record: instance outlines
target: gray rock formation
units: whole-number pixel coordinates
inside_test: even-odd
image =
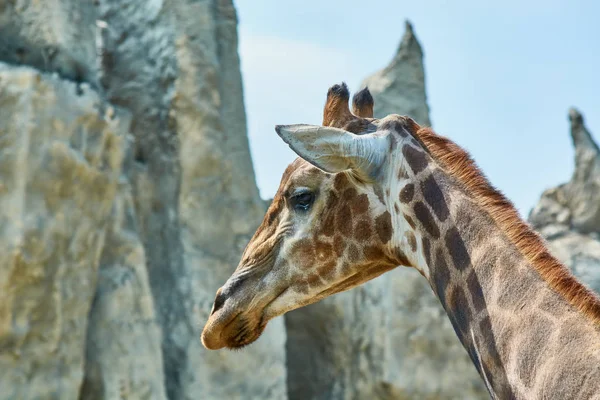
[[[204,398],[285,398],[284,331],[282,321],[273,325],[258,343],[240,354],[207,352],[200,344],[199,333],[210,309],[216,290],[233,271],[244,246],[260,221],[264,210],[255,184],[246,135],[246,126],[237,47],[237,19],[231,0],[204,1],[178,0],[166,4],[136,0],[124,11],[121,1],[100,0],[98,17],[108,25],[103,31],[102,72],[101,81],[108,98],[132,111],[135,123],[131,128],[135,139],[135,162],[129,173],[133,188],[140,234],[145,245],[148,272],[162,334],[162,348],[167,396],[171,399]]]
[[[231,0],[191,1],[100,0],[93,2],[53,0],[51,5],[35,2],[11,3],[0,7],[0,60],[15,64],[27,64],[35,69],[3,65],[0,71],[1,162],[2,239],[4,261],[0,266],[0,398],[131,399],[185,399],[286,398],[284,332],[283,319],[271,324],[261,340],[242,353],[208,352],[200,345],[199,334],[217,289],[233,271],[242,250],[265,211],[258,194],[249,153],[237,45],[237,19]],[[57,72],[57,76],[42,75],[39,71]],[[68,80],[88,82],[81,86]]]
[[[0,399],[40,399],[44,398],[77,399],[84,374],[86,335],[88,315],[98,282],[98,268],[111,222],[111,211],[117,191],[126,137],[130,119],[128,113],[110,106],[86,85],[77,85],[26,67],[15,67],[0,62],[0,346]]]
[[[389,114],[391,110],[397,110],[392,112],[410,116],[418,123],[425,126],[430,126],[429,108],[427,103],[425,85],[425,77],[422,48],[414,33],[411,23],[406,20],[405,27],[405,32],[397,51],[389,65],[365,79],[360,88],[367,86],[375,99],[374,116],[378,119]]]
[[[138,399],[166,399],[161,343],[161,335],[156,319],[154,304],[149,285],[144,248],[140,240],[135,217],[134,201],[129,183],[124,173],[119,180],[116,198],[113,204],[113,211],[100,261],[96,291],[89,317],[86,348],[85,376],[80,395],[81,400],[129,398]]]
[[[288,385],[291,399],[407,399],[412,398],[427,399],[440,398],[480,399],[489,397],[466,352],[458,340],[444,311],[424,278],[414,270],[398,268],[362,286],[286,315],[288,364]],[[422,124],[430,125],[429,112],[426,100],[422,50],[408,22],[405,33],[399,48],[390,65],[365,80],[375,99],[375,116],[380,117],[393,113],[409,115]]]
[[[575,168],[572,178],[569,182],[547,190],[543,193],[539,202],[532,210],[529,216],[529,221],[546,239],[553,254],[571,268],[575,275],[600,294],[600,149],[585,126],[582,115],[573,108],[569,113],[572,140],[575,148]]]
[[[189,398],[240,399],[286,399],[285,332],[282,318],[267,329],[259,341],[240,352],[217,352],[205,350],[199,342],[199,332],[206,321],[216,294],[215,290],[227,280],[239,262],[241,253],[261,221],[265,211],[256,186],[246,133],[246,121],[237,48],[237,17],[231,0],[204,2],[185,0],[176,3],[175,12],[178,19],[176,40],[177,58],[180,70],[175,86],[173,110],[180,143],[179,159],[182,179],[178,198],[180,228],[184,261],[189,269],[189,276],[181,279],[189,280],[198,312],[194,314],[195,327],[193,341],[189,349],[191,360],[187,373]],[[204,34],[208,29],[212,34]]]
[[[0,7],[0,53],[3,61],[12,64],[28,65],[45,72],[56,72],[62,77],[79,82],[86,82],[96,87],[95,38],[95,9],[90,3],[77,0],[45,0],[43,1],[3,1]]]

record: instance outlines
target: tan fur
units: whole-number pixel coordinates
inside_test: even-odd
[[[600,324],[600,298],[576,279],[566,267],[550,254],[543,239],[526,224],[520,217],[511,202],[492,186],[474,162],[467,152],[447,138],[437,135],[429,128],[421,128],[415,123],[411,133],[422,143],[424,147],[448,174],[462,184],[466,190],[489,215],[506,234],[509,239],[553,289],[563,296],[574,307],[593,319],[596,324]]]

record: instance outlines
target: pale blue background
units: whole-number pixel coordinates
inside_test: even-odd
[[[569,180],[573,170],[573,150],[568,128],[567,112],[570,105],[579,108],[596,140],[600,135],[600,2],[588,1],[425,1],[331,1],[237,0],[239,22],[240,46],[251,149],[258,183],[263,198],[273,197],[283,170],[295,156],[278,138],[273,129],[275,124],[304,123],[319,124],[326,91],[331,84],[345,80],[354,92],[364,77],[388,64],[394,54],[404,31],[404,19],[410,20],[424,49],[427,91],[433,126],[437,132],[451,138],[470,152],[495,186],[502,189],[525,216],[536,202],[544,189]]]

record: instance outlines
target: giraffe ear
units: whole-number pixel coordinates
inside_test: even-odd
[[[308,162],[329,173],[336,173],[350,169],[364,179],[368,180],[374,178],[380,169],[386,157],[389,146],[389,135],[382,133],[374,133],[362,135],[356,135],[342,129],[312,125],[298,124],[296,125],[277,125],[275,129],[278,134],[289,146],[295,153]]]

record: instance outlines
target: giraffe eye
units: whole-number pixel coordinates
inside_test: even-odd
[[[304,212],[309,210],[314,200],[314,194],[310,192],[302,192],[292,196],[290,199],[291,206],[298,211],[304,211]]]

